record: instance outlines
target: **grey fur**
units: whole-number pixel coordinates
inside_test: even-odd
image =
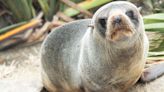
[[[120,92],[125,91],[137,81],[141,74],[144,67],[145,61],[147,55],[148,47],[148,41],[144,30],[142,18],[139,14],[138,18],[139,20],[139,25],[132,24],[133,30],[135,33],[133,37],[129,38],[124,41],[120,41],[115,43],[109,41],[100,35],[99,31],[97,27],[97,19],[101,17],[109,17],[108,13],[112,12],[112,7],[119,10],[124,11],[128,9],[132,9],[134,11],[138,12],[136,7],[130,3],[121,1],[116,1],[118,2],[111,3],[104,6],[97,11],[92,19],[87,19],[76,21],[54,29],[46,39],[42,45],[42,49],[41,58],[43,70],[43,80],[45,87],[49,90],[53,92],[80,92],[78,91],[85,92]],[[93,24],[94,28],[88,27],[89,24]]]

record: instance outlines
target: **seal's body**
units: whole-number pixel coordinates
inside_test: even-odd
[[[44,70],[43,74],[42,79],[43,77],[43,82],[45,85],[46,86],[50,87],[50,90],[60,90],[59,92],[63,90],[63,89],[68,91],[69,92],[74,92],[70,90],[78,90],[79,86],[79,85],[81,81],[80,77],[78,73],[78,67],[80,56],[81,41],[83,37],[87,30],[88,26],[91,21],[90,19],[84,19],[86,20],[82,20],[70,23],[60,27],[56,29],[50,34],[44,42],[42,46],[42,56],[41,61],[42,59],[43,72]],[[56,92],[54,91],[53,91],[51,92]]]
[[[148,49],[148,40],[144,30],[142,18],[136,6],[128,2],[121,1],[117,1],[108,4],[100,8],[94,15],[92,19],[81,20],[67,24],[56,29],[47,37],[42,46],[42,51],[41,58],[43,70],[42,76],[44,85],[49,92],[112,92],[121,92],[125,91],[135,83],[140,77],[145,65],[145,60],[147,55]],[[89,24],[92,27],[88,27]]]

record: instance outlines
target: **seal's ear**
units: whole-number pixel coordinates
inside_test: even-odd
[[[138,10],[141,14],[142,7],[138,7]]]
[[[87,26],[93,29],[94,27],[94,25],[92,24],[90,24]]]

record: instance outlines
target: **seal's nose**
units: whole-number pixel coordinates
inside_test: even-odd
[[[120,16],[115,16],[113,21],[115,25],[116,24],[120,24],[121,22],[122,21]]]

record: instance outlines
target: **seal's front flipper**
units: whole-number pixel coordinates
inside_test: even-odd
[[[164,62],[157,62],[159,63],[155,63],[150,66],[146,68],[145,69],[142,74],[140,80],[143,82],[149,82],[159,77],[160,75],[161,77],[164,73]]]

